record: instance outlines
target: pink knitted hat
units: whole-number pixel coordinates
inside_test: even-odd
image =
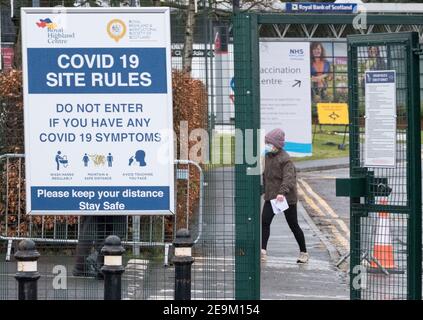
[[[276,128],[267,133],[265,137],[265,143],[269,143],[280,149],[281,149],[284,147],[285,143],[285,134],[283,130],[279,128]]]

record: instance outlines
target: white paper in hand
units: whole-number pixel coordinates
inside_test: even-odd
[[[275,214],[279,214],[283,212],[289,208],[289,206],[286,200],[286,198],[285,197],[283,201],[277,201],[277,199],[274,199],[270,200],[272,207],[273,211]]]

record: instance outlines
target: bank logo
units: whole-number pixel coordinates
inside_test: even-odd
[[[56,30],[58,27],[57,23],[55,23],[49,18],[45,18],[47,19],[40,19],[38,23],[37,21],[36,24],[39,28],[48,28],[50,30]]]
[[[119,42],[125,35],[127,31],[127,27],[125,23],[122,20],[118,19],[113,19],[108,23],[107,28],[107,32],[110,37],[117,42]]]

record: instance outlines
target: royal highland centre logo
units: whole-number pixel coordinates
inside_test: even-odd
[[[62,17],[58,17],[54,18],[43,18],[45,19],[40,18],[38,22],[36,22],[37,28],[47,30],[42,33],[46,32],[46,40],[48,44],[53,45],[61,45],[68,44],[71,40],[76,38],[75,32],[66,32],[65,29],[66,23]]]
[[[50,30],[54,30],[58,28],[57,24],[53,22],[50,18],[45,18],[47,19],[39,19],[39,22],[36,22],[36,25],[40,28],[48,28]]]
[[[118,19],[113,19],[108,23],[107,28],[107,32],[110,37],[117,42],[119,42],[125,35],[127,31],[127,27],[125,23],[122,20]]]

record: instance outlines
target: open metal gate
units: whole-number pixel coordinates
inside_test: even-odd
[[[393,34],[356,35],[348,37],[349,103],[350,117],[350,179],[337,179],[337,196],[350,196],[351,240],[350,285],[351,299],[392,300],[403,299],[421,299],[421,256],[421,145],[420,122],[419,45],[417,32],[408,32]],[[388,113],[390,98],[392,113]]]
[[[336,30],[338,40],[344,35],[356,35],[349,38],[349,74],[348,85],[350,112],[350,133],[351,179],[338,182],[339,195],[351,196],[351,271],[355,272],[351,278],[351,298],[356,299],[404,299],[421,297],[421,197],[420,130],[419,38],[418,32],[396,33],[400,30],[420,30],[421,15],[371,14],[366,15],[369,28],[365,30],[354,27],[355,14],[262,14],[243,12],[233,15],[235,86],[235,126],[246,135],[248,130],[260,129],[260,94],[259,41],[274,34],[286,41],[310,41],[315,38],[324,37]],[[386,70],[395,70],[397,110],[395,139],[396,151],[396,164],[390,169],[364,167],[363,156],[365,140],[364,133],[364,78],[366,61],[370,61],[368,54],[368,46],[376,46],[386,61]],[[245,162],[236,166],[235,177],[236,186],[235,287],[235,298],[258,298],[260,294],[260,271],[259,254],[260,250],[259,209],[259,177],[246,172],[253,172],[254,168]],[[374,259],[374,245],[379,231],[390,229],[394,244],[393,251],[395,267],[402,272],[394,273]],[[378,221],[379,212],[388,212],[389,221]],[[386,183],[392,189],[390,193],[383,191]],[[253,140],[252,149],[257,147],[258,142]],[[371,269],[376,269],[376,273],[370,273]],[[380,34],[392,30],[389,34]]]

